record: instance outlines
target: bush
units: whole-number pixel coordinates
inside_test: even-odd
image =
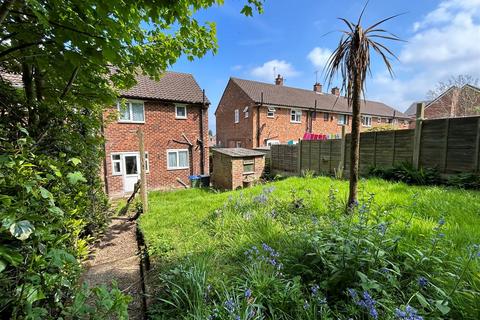
[[[480,280],[479,273],[480,247],[475,243],[454,255],[450,253],[451,243],[442,233],[448,222],[442,218],[432,225],[431,231],[420,233],[411,226],[416,216],[415,200],[409,208],[411,214],[408,219],[399,221],[393,213],[394,208],[387,208],[377,205],[374,196],[363,191],[358,206],[348,215],[344,214],[345,203],[332,187],[329,192],[327,209],[321,212],[312,206],[311,192],[293,190],[287,199],[276,196],[272,186],[251,198],[240,195],[229,199],[224,205],[213,212],[204,225],[218,242],[218,250],[189,256],[160,274],[159,282],[164,284],[151,311],[151,316],[163,319],[369,319],[477,319],[480,311]]]
[[[425,168],[415,169],[412,164],[408,163],[403,163],[390,168],[382,168],[374,167],[369,170],[369,175],[381,178],[387,180],[404,182],[409,184],[422,185],[431,185],[442,184],[443,181],[438,170],[434,168]]]

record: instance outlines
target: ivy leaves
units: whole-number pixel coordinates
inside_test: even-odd
[[[27,220],[21,220],[23,221],[16,222],[12,224],[11,225],[9,229],[10,233],[16,238],[22,241],[23,241],[29,238],[29,237],[35,229],[33,225]]]

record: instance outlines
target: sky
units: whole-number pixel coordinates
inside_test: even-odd
[[[274,83],[274,70],[284,77],[286,86],[312,89],[318,72],[318,81],[324,84],[323,89],[328,90],[323,70],[327,59],[338,43],[345,26],[337,17],[342,17],[356,22],[365,2],[353,0],[265,0],[264,14],[256,14],[252,17],[245,17],[239,13],[246,0],[226,0],[224,5],[196,13],[196,17],[201,21],[212,21],[216,23],[219,49],[215,55],[210,53],[192,62],[182,58],[171,68],[175,71],[192,73],[211,101],[209,112],[209,128],[215,132],[215,110],[230,77],[235,77]],[[402,42],[383,41],[399,58],[392,61],[395,77],[390,76],[378,56],[372,54],[372,75],[367,79],[366,99],[383,102],[401,111],[405,111],[412,102],[425,99],[427,92],[439,82],[460,74],[467,74],[480,79],[480,0],[370,0],[366,10],[364,22],[365,26],[395,14],[405,13],[385,23],[383,27],[403,40]],[[337,78],[331,86],[340,85]]]

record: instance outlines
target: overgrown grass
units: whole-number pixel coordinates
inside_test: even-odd
[[[219,312],[217,318],[226,319],[234,314],[221,314],[230,308],[223,305],[216,309],[198,306],[198,296],[212,294],[206,291],[207,283],[215,289],[217,300],[225,299],[238,307],[242,319],[252,319],[261,314],[274,318],[291,319],[293,313],[298,318],[315,318],[320,311],[325,318],[356,314],[354,308],[338,303],[326,309],[310,310],[311,300],[305,300],[310,309],[295,307],[303,303],[304,296],[312,281],[323,281],[317,277],[326,271],[308,259],[317,246],[323,246],[315,232],[330,232],[324,240],[330,245],[336,242],[336,220],[347,237],[352,236],[363,218],[356,216],[348,221],[341,212],[347,195],[348,182],[319,177],[315,178],[292,178],[244,190],[220,193],[202,189],[193,189],[150,194],[150,212],[141,218],[140,225],[145,234],[151,256],[158,271],[154,271],[165,291],[160,296],[157,317],[162,318],[201,318],[207,316],[200,310],[208,310],[215,318],[215,310]],[[480,240],[480,193],[439,187],[420,187],[374,179],[361,182],[361,203],[368,204],[371,216],[367,223],[377,223],[381,217],[393,234],[400,234],[403,240],[398,245],[411,251],[412,260],[418,254],[418,270],[433,277],[436,269],[453,273],[461,263],[458,259],[467,255],[467,247]],[[245,267],[245,250],[266,243],[280,252],[285,266],[284,282],[275,282],[277,275],[262,267]],[[473,295],[463,309],[459,306],[448,315],[476,318],[480,306],[478,296]],[[255,288],[255,302],[241,307],[242,301],[231,291],[241,286],[245,291],[247,284]],[[438,221],[444,217],[447,223],[441,226],[441,245],[434,245],[430,253],[441,248],[441,252],[429,262],[425,253],[439,234]],[[419,305],[423,312],[438,312],[443,307],[441,298],[427,295],[429,306]],[[345,293],[334,291],[324,282],[320,287],[327,299],[345,300]],[[196,312],[185,310],[184,314],[165,314],[165,304],[180,309],[192,309]],[[401,251],[390,257],[403,266],[410,258]],[[478,285],[478,267],[476,273],[468,273],[468,287]],[[172,286],[197,289],[185,291],[184,297],[174,296]],[[265,187],[274,186],[274,191],[268,195],[268,203],[257,197],[265,193]],[[378,241],[380,247],[384,245],[373,232],[355,235],[367,238],[373,235],[373,242]],[[196,301],[195,307],[179,307],[184,299]],[[445,287],[455,287],[455,277],[441,281]],[[364,280],[354,277],[348,280],[365,288]],[[391,303],[382,301],[384,316],[392,307]],[[403,297],[395,295],[399,306],[408,304]],[[463,296],[458,295],[451,303],[462,304]],[[184,282],[175,282],[178,274],[191,275],[182,278]],[[292,289],[279,298],[276,291]],[[388,288],[382,288],[381,296],[390,294]],[[440,268],[429,270],[443,258]],[[414,268],[408,273],[410,278],[417,276]],[[345,291],[345,283],[333,285]],[[326,256],[337,254],[336,246]],[[381,265],[376,256],[372,265]],[[276,310],[265,311],[266,305]],[[414,251],[417,247],[425,257]],[[202,275],[201,280],[196,280],[195,275]],[[347,231],[351,223],[352,235]],[[359,264],[357,271],[366,266]],[[274,290],[273,284],[281,286]],[[442,297],[449,294],[437,294]],[[263,301],[259,291],[264,295]]]

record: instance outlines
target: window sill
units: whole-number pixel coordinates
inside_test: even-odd
[[[301,124],[301,122],[294,121],[290,121],[290,123],[297,124]]]
[[[175,119],[180,120],[187,120],[187,117],[175,117]]]
[[[118,123],[127,124],[145,124],[145,121],[132,121],[122,120],[118,120]]]
[[[244,172],[243,175],[248,175],[255,174],[255,172],[253,171],[251,172]]]
[[[177,168],[167,168],[167,171],[171,171],[182,170],[186,170],[190,168],[188,167],[181,167]]]

